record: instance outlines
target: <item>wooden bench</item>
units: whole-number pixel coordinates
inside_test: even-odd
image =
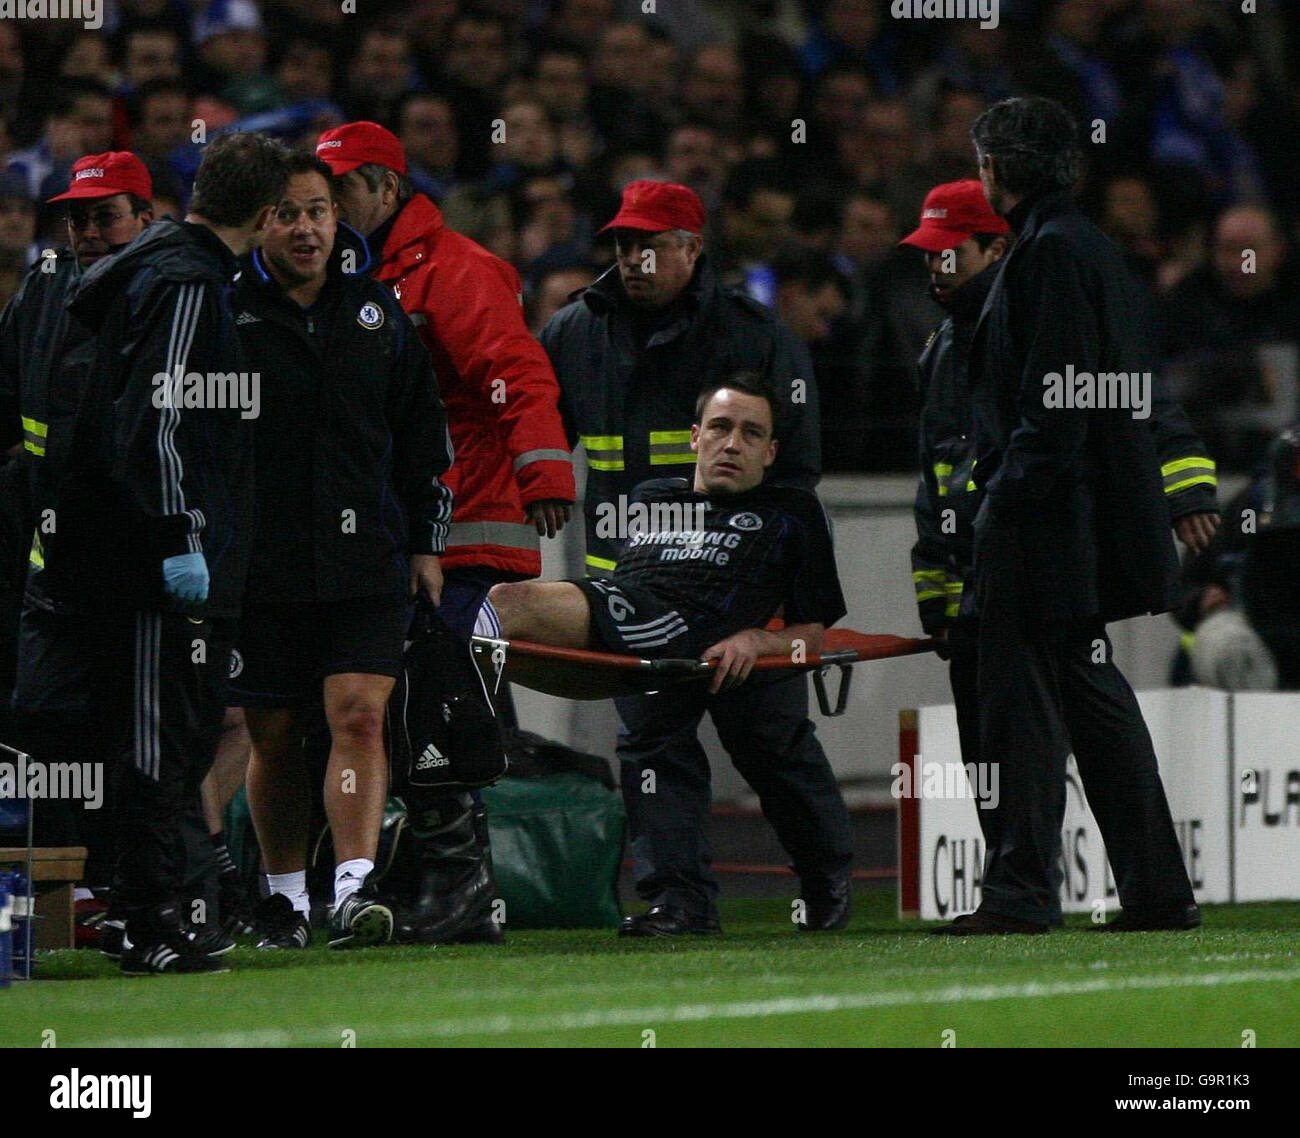
[[[39,949],[72,948],[75,944],[75,920],[74,889],[77,882],[82,879],[87,852],[86,847],[39,847],[32,850],[31,871],[37,905],[37,920],[35,930],[35,946]],[[0,866],[28,873],[28,850],[24,847],[2,847],[0,851]]]

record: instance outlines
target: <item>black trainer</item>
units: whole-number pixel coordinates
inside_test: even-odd
[[[379,897],[371,873],[361,887],[349,895],[335,909],[331,917],[331,935],[328,946],[338,949],[373,946],[386,943],[392,938],[394,923],[393,913],[389,904]]]
[[[305,915],[295,909],[287,896],[280,893],[274,893],[260,901],[253,913],[253,920],[260,937],[256,947],[260,949],[293,948],[302,949],[308,947],[311,939],[310,923]]]
[[[237,944],[236,940],[220,926],[210,926],[187,923],[185,927],[193,945],[207,956],[216,957],[223,955],[234,949]]]
[[[122,974],[131,976],[191,973],[218,973],[228,971],[228,966],[217,957],[208,955],[199,944],[193,932],[183,926],[174,908],[168,905],[152,915],[132,919],[123,941],[120,963]]]

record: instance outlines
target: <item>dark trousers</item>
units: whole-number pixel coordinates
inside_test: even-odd
[[[679,685],[659,694],[622,697],[615,701],[623,723],[618,740],[624,799],[628,815],[634,878],[639,896],[653,904],[668,903],[699,917],[713,912],[718,891],[708,834],[711,769],[697,733],[706,710],[737,770],[758,795],[763,810],[808,892],[846,878],[853,857],[848,812],[808,712],[807,676],[782,672],[753,677],[735,691],[710,696],[704,684]]]
[[[21,656],[15,703],[34,729],[33,752],[60,747],[60,735],[39,730],[60,705],[77,706],[90,737],[79,752],[114,766],[116,859],[114,904],[128,917],[174,902],[187,888],[194,893],[199,865],[211,858],[198,834],[207,835],[199,805],[199,787],[213,760],[223,720],[234,622],[200,619],[173,612],[132,612],[71,615],[40,612],[24,615],[25,631],[31,635]],[[78,675],[62,666],[73,655],[81,661]]]
[[[1031,922],[1050,923],[1059,911],[1057,861],[1066,794],[1065,765],[1072,744],[1087,797],[1105,842],[1121,904],[1126,910],[1163,909],[1192,903],[1193,898],[1148,731],[1132,689],[1113,662],[1112,648],[1101,620],[1070,627],[1044,625],[1029,618],[1023,598],[1029,593],[1025,564],[1013,529],[987,533],[977,555],[977,597],[980,611],[978,676],[980,761],[1000,763],[1000,801],[997,809],[980,812],[987,844],[982,909]]]
[[[980,763],[981,729],[979,683],[979,651],[976,622],[965,621],[950,631],[949,640],[950,648],[949,677],[956,713],[962,761],[965,765]],[[1060,885],[1062,876],[1058,852],[1051,864],[1049,905],[1053,923],[1060,919]],[[984,839],[984,849],[990,849],[989,832],[993,812],[977,805],[976,813]],[[981,888],[983,870],[981,865]]]
[[[99,623],[25,603],[22,609],[17,638],[17,663],[12,705],[12,737],[4,739],[43,763],[101,763],[103,800],[97,809],[87,809],[85,803],[65,800],[42,801],[34,806],[35,841],[38,846],[85,846],[87,850],[84,883],[93,888],[107,888],[113,880],[116,862],[116,811],[121,767],[105,745],[114,730],[112,718],[103,718],[104,709],[112,702],[113,675],[121,666],[112,656],[113,640],[100,634]]]

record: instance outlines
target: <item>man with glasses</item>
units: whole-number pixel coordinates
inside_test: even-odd
[[[569,518],[576,491],[564,429],[557,406],[559,392],[550,362],[524,323],[520,274],[510,265],[447,225],[437,205],[413,187],[407,157],[398,138],[377,123],[359,120],[322,133],[316,153],[332,169],[339,218],[364,236],[374,259],[373,277],[386,284],[411,318],[431,356],[446,410],[455,461],[443,482],[454,495],[455,511],[440,565],[445,575],[440,596],[428,590],[447,626],[468,641],[478,609],[492,584],[541,576],[540,537],[555,538]],[[409,822],[385,887],[406,895],[397,912],[396,939],[419,943],[500,942],[503,931],[493,916],[496,888],[489,855],[487,819],[480,800],[414,786],[405,793]]]

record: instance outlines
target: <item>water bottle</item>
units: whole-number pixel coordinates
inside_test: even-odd
[[[12,953],[12,974],[14,978],[31,979],[34,967],[34,903],[29,894],[29,882],[21,870],[10,874]]]
[[[11,875],[8,871],[0,870],[0,988],[10,987],[13,967],[12,952],[12,904],[10,888]]]

